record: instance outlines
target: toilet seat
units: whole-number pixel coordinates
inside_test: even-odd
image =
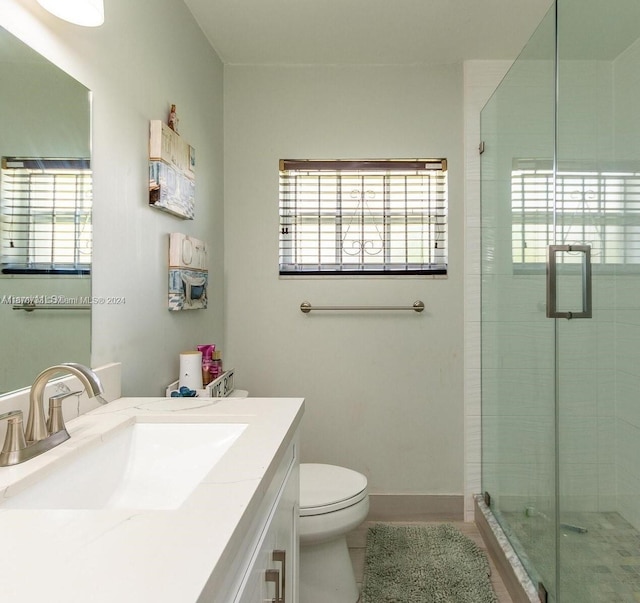
[[[302,463],[300,467],[300,517],[320,515],[335,512],[352,506],[365,499],[368,495],[367,480],[365,476],[355,471],[342,467],[324,464]]]

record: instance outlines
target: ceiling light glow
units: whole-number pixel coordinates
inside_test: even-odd
[[[103,0],[38,0],[38,3],[49,12],[62,19],[81,26],[94,27],[102,25],[104,21],[104,7]]]

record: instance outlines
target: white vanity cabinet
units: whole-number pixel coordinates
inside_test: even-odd
[[[128,490],[141,498],[141,506],[115,505],[90,506],[79,496],[95,487],[94,471],[78,472],[79,487],[70,490],[71,507],[0,508],[0,530],[5,551],[0,564],[1,601],[47,601],[53,592],[64,593],[64,603],[147,603],[275,603],[298,603],[299,426],[304,412],[303,398],[189,399],[153,398],[121,398],[68,422],[71,439],[35,459],[0,471],[0,489],[5,499],[58,480],[51,491],[67,491],[64,470],[81,462],[91,469],[94,452],[113,462],[113,468],[127,476],[125,460],[132,458],[134,446],[118,446],[118,454],[111,454],[111,444],[140,424],[186,434],[184,438],[160,438],[145,445],[151,463],[161,458],[155,444],[180,445],[169,450],[169,463],[162,462],[162,471],[149,471],[114,483],[126,482]],[[233,424],[238,435],[220,456],[211,453],[202,467],[192,455],[188,461],[180,451],[189,450],[193,423]],[[197,481],[183,500],[166,507],[168,496],[165,491],[151,500],[146,494],[164,483],[170,469],[174,472],[167,486],[173,496],[183,477]],[[230,443],[220,435],[219,444]]]
[[[275,507],[263,534],[263,538],[259,546],[255,551],[247,569],[246,580],[233,603],[264,603],[265,601],[281,603],[297,603],[298,599],[297,587],[298,551],[297,516],[298,512],[297,495],[299,488],[296,466],[296,475],[291,475],[284,486],[281,499]]]
[[[285,455],[277,470],[258,512],[253,520],[250,532],[244,540],[244,547],[237,556],[237,570],[231,584],[224,595],[217,593],[213,599],[214,603],[298,603],[298,573],[299,555],[298,532],[299,497],[299,474],[298,441],[296,436],[289,446]],[[204,598],[200,601],[210,601]]]

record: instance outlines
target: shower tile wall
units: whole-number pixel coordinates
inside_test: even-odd
[[[465,521],[474,521],[474,495],[481,491],[481,406],[480,319],[480,156],[478,152],[478,145],[480,138],[480,111],[499,83],[510,66],[511,61],[467,61],[464,65],[464,111],[465,161],[464,165],[465,181],[465,282],[464,286],[465,362],[464,394],[465,438],[464,473]]]

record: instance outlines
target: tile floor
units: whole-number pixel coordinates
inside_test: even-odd
[[[605,603],[640,602],[640,533],[616,512],[567,512],[562,514],[562,521],[559,539],[560,546],[559,555],[561,577],[560,586],[560,600],[585,603]],[[549,553],[549,538],[553,536],[553,529],[544,515],[530,517],[521,512],[504,514],[516,536],[525,547],[533,564],[539,565],[554,559]]]
[[[491,578],[493,586],[498,598],[498,603],[512,603],[512,600],[491,558],[476,526],[472,523],[467,523],[460,521],[451,521],[446,523],[452,524],[468,537],[472,539],[486,554],[490,564],[492,573]],[[366,538],[368,527],[376,523],[367,521],[347,536],[347,540],[356,578],[360,587],[362,581],[364,569],[364,558],[365,554]],[[418,522],[422,525],[444,523],[444,522]],[[399,525],[406,525],[411,522],[395,522]]]

